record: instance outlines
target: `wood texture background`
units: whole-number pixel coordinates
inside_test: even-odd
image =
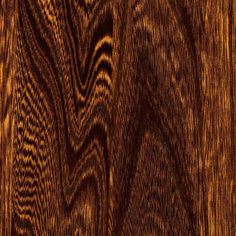
[[[236,77],[236,0],[34,0],[0,0],[0,187],[0,235],[215,235],[236,236]]]

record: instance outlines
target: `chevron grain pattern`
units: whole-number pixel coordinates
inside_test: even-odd
[[[236,235],[236,77],[236,4],[235,0],[72,0],[0,0],[0,198],[0,235],[203,235],[232,236]]]

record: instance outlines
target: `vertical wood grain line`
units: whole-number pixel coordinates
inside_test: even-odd
[[[1,200],[0,229],[1,235],[11,235],[12,209],[12,169],[14,126],[14,83],[16,68],[15,59],[16,61],[15,48],[16,50],[17,10],[17,3],[15,0],[7,1],[2,0],[0,5],[1,7],[1,17],[0,15],[1,23],[1,51],[0,49],[1,56],[0,60],[1,66],[0,90],[1,102],[0,112],[1,134],[1,147],[0,151],[1,161],[1,175]]]

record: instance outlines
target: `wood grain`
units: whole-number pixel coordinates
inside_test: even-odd
[[[235,0],[93,0],[0,0],[0,186],[0,235],[217,235],[236,236],[236,101],[236,35],[236,4]]]

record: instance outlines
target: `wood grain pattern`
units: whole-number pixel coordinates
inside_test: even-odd
[[[236,236],[236,155],[235,151],[236,114],[236,78],[235,74],[236,58],[236,4],[235,0],[83,0],[0,0],[0,135],[1,139],[0,152],[0,235],[225,235]]]

